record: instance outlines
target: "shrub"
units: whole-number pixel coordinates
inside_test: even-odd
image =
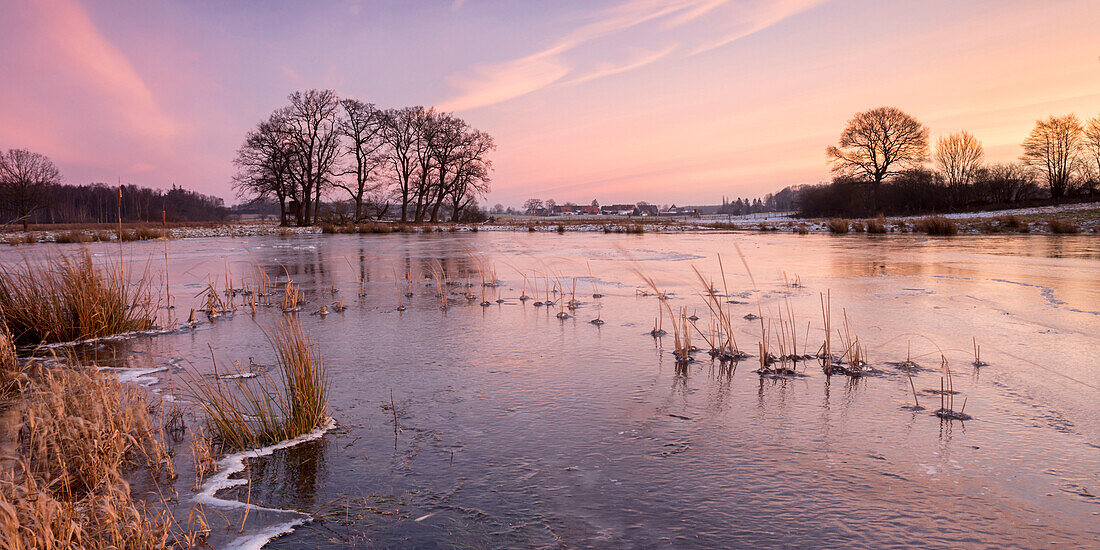
[[[932,235],[939,235],[943,236],[950,235],[954,235],[958,233],[958,226],[950,220],[941,216],[932,216],[923,218],[915,222],[914,226],[916,230]]]
[[[1028,223],[1013,215],[1008,215],[997,218],[1001,228],[1019,232],[1030,232],[1030,226]]]

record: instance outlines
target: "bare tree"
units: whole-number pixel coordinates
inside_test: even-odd
[[[492,163],[487,157],[488,152],[494,150],[496,146],[492,137],[484,132],[474,130],[468,133],[460,154],[456,160],[453,170],[454,175],[453,182],[449,191],[451,199],[452,215],[452,221],[458,221],[462,211],[470,205],[476,203],[477,198],[488,193],[490,188],[490,174],[492,170]]]
[[[906,169],[918,167],[927,159],[929,130],[912,116],[894,107],[879,107],[855,115],[848,123],[840,138],[838,145],[828,147],[826,152],[833,165],[832,170],[840,174],[864,179],[872,185],[872,208],[877,209],[879,189],[883,181],[890,176]]]
[[[534,210],[542,209],[544,204],[542,200],[536,198],[532,198],[526,200],[523,204],[524,213],[528,213]]]
[[[348,192],[355,205],[354,218],[355,222],[362,220],[364,215],[364,198],[384,184],[374,181],[375,172],[385,164],[385,159],[380,153],[386,142],[382,141],[383,119],[382,113],[372,104],[353,99],[345,99],[340,102],[344,112],[337,129],[345,141],[345,153],[350,159],[349,166],[339,175],[352,177],[351,181],[340,179],[333,180],[333,185]]]
[[[434,109],[429,108],[418,113],[413,124],[413,141],[417,171],[416,176],[414,222],[422,222],[425,216],[427,208],[431,204],[433,195],[442,193],[434,177],[434,168],[437,163],[434,155],[435,149],[435,143],[439,137],[441,124],[438,116]]]
[[[1045,120],[1038,120],[1034,128],[1022,144],[1024,151],[1021,160],[1033,167],[1045,176],[1052,198],[1056,201],[1065,196],[1080,154],[1084,129],[1076,115],[1072,114],[1060,117],[1051,116]]]
[[[16,215],[15,221],[22,222],[24,231],[28,230],[30,215],[41,206],[41,202],[48,186],[59,185],[61,180],[60,172],[49,158],[41,154],[21,149],[11,149],[5,154],[0,151],[0,200],[5,207]]]
[[[339,99],[333,90],[309,90],[305,92],[294,92],[289,97],[290,105],[275,113],[282,121],[280,125],[290,146],[291,178],[296,183],[300,207],[297,221],[298,225],[311,225],[311,213],[314,220],[319,212],[320,199],[325,187],[332,181],[333,169],[339,153],[339,134],[337,130]]]
[[[1087,189],[1090,195],[1095,194],[1097,185],[1100,184],[1100,168],[1100,116],[1096,116],[1088,121],[1084,131],[1083,148],[1085,153],[1083,156],[1088,167],[1088,171],[1089,177],[1086,178]]]
[[[295,188],[291,181],[291,151],[286,129],[281,127],[282,121],[278,116],[272,116],[249,132],[234,161],[237,171],[233,179],[233,187],[240,198],[261,199],[273,197],[278,201],[280,208],[280,222],[282,226],[288,225],[287,214],[287,199],[296,197]]]
[[[382,138],[387,146],[387,157],[396,178],[397,190],[401,202],[400,217],[402,222],[408,221],[408,208],[413,197],[413,178],[416,167],[416,144],[415,125],[420,114],[424,112],[424,107],[417,106],[398,109],[389,109],[384,112],[383,117]]]
[[[981,142],[970,133],[963,131],[944,137],[940,137],[937,142],[934,158],[949,186],[956,188],[970,184],[976,171],[980,168],[984,158],[984,149]]]

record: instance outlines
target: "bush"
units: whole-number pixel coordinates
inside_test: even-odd
[[[932,235],[939,235],[941,236],[954,235],[958,233],[958,228],[956,224],[950,220],[941,216],[932,216],[923,218],[917,221],[914,226],[916,230]]]

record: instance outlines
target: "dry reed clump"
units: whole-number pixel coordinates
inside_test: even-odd
[[[917,220],[914,224],[915,230],[923,232],[929,235],[938,235],[942,236],[955,235],[958,233],[958,226],[950,220],[941,216],[931,216]]]
[[[838,234],[844,234],[848,233],[850,224],[848,219],[844,219],[834,218],[829,220],[826,224],[830,232]]]
[[[93,236],[87,233],[80,231],[67,231],[56,235],[55,240],[56,243],[85,243],[93,241]]]
[[[205,412],[214,438],[218,442],[237,449],[248,449],[290,439],[311,432],[324,424],[328,419],[326,378],[323,362],[310,336],[303,331],[297,319],[288,318],[279,322],[266,335],[276,355],[278,379],[274,380],[267,374],[230,385],[217,376],[216,361],[214,383],[194,375],[189,381],[189,389]]]
[[[0,478],[0,548],[122,548],[155,549],[198,544],[203,533],[176,527],[166,511],[152,512],[132,498],[123,470],[140,467],[149,468],[155,476],[175,477],[175,468],[152,418],[143,390],[121,386],[118,380],[94,370],[43,370],[35,375],[17,406],[19,424],[9,436],[17,439],[17,454]]]
[[[33,233],[26,233],[21,235],[16,235],[10,236],[5,239],[6,243],[12,246],[16,246],[22,244],[33,244],[37,242],[37,239]]]
[[[166,233],[160,230],[144,227],[139,227],[139,228],[128,230],[124,230],[119,233],[120,240],[125,241],[156,240],[162,238],[166,238]]]
[[[870,219],[866,221],[866,232],[869,234],[884,234],[888,232],[884,219],[880,218]]]
[[[1026,233],[1030,231],[1030,226],[1028,223],[1013,215],[997,217],[997,221],[1002,229],[1007,230],[1016,231],[1022,233]]]
[[[383,234],[395,232],[395,228],[394,224],[390,224],[373,222],[367,222],[356,227],[356,232],[360,234]]]
[[[1075,234],[1079,231],[1077,226],[1070,221],[1054,219],[1053,218],[1046,221],[1050,232],[1056,234]]]
[[[795,228],[795,232],[800,235],[806,235],[810,232],[808,228],[804,223],[799,223]]]
[[[82,255],[57,257],[42,264],[25,263],[12,267],[0,266],[0,319],[6,323],[16,343],[32,344],[71,341],[147,329],[152,326],[156,308],[151,299],[148,273],[130,283],[121,267],[97,267],[86,250]]]
[[[20,370],[15,347],[5,325],[0,320],[0,402],[4,401],[11,396],[17,393],[19,388]]]
[[[851,231],[856,232],[864,232],[865,228],[863,222],[858,220],[851,221]]]

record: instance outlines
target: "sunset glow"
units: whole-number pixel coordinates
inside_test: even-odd
[[[495,137],[493,187],[486,202],[517,206],[530,197],[586,202],[718,203],[722,196],[759,196],[788,185],[820,182],[829,176],[824,152],[856,111],[892,104],[919,118],[937,136],[966,129],[984,143],[988,161],[1014,160],[1036,119],[1073,112],[1084,118],[1100,115],[1100,51],[1096,42],[1100,4],[1083,0],[1048,3],[1015,1],[890,3],[805,0],[643,0],[535,2],[461,1],[447,2],[173,3],[49,1],[4,3],[0,10],[0,148],[29,148],[53,158],[67,183],[124,182],[163,188],[176,184],[232,200],[233,157],[246,132],[297,89],[326,88],[386,107],[420,104],[453,111]]]

